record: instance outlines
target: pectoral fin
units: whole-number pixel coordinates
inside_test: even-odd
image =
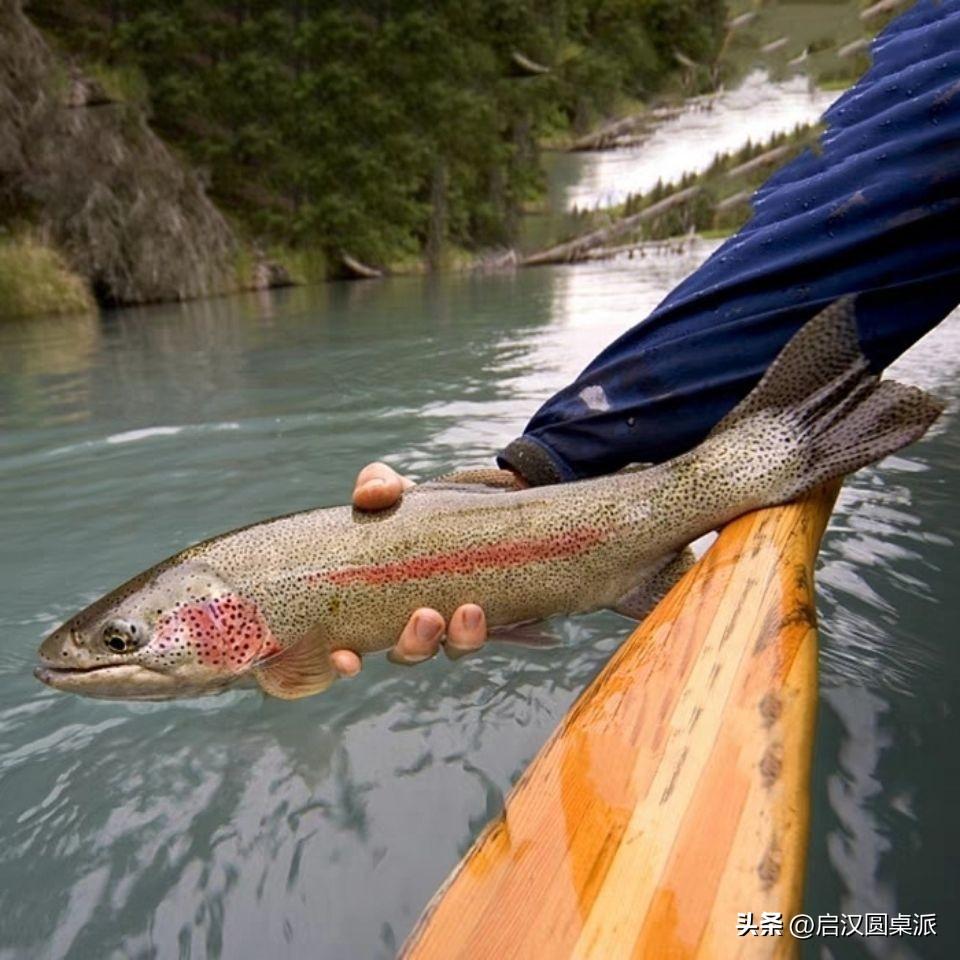
[[[613,608],[618,614],[640,621],[644,619],[679,580],[695,563],[696,559],[691,549],[687,547],[668,561],[659,571],[644,580],[622,597]]]
[[[328,651],[316,638],[309,634],[282,653],[270,658],[254,668],[254,675],[259,686],[268,695],[287,700],[298,699],[316,694],[328,688],[335,678]]]
[[[507,625],[491,627],[487,633],[490,640],[515,644],[528,647],[545,649],[559,646],[560,642],[555,632],[551,629],[548,621],[523,621]]]

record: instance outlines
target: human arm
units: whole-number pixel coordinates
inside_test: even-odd
[[[960,9],[923,1],[895,21],[877,41],[875,66],[827,112],[823,150],[799,157],[769,180],[754,198],[755,217],[666,298],[652,314],[604,350],[574,382],[543,404],[521,436],[500,453],[499,462],[532,485],[561,482],[612,472],[632,462],[659,462],[692,448],[752,388],[793,333],[824,306],[847,293],[858,293],[856,309],[862,349],[878,372],[937,323],[960,301],[960,88]],[[402,479],[373,472],[358,486],[354,501],[370,509],[391,505],[403,492]],[[407,662],[436,652],[444,626],[438,613],[420,610],[413,617],[429,616],[437,630],[434,638],[417,646],[408,627],[394,652]],[[453,639],[460,626],[452,620],[449,633]]]
[[[519,472],[532,484],[568,481],[611,472],[631,462],[660,462],[693,447],[755,384],[784,344],[805,321],[838,297],[855,292],[861,346],[878,372],[941,320],[960,300],[960,29],[958,5],[923,1],[889,25],[875,43],[873,68],[826,113],[822,150],[802,155],[771,178],[754,197],[755,216],[641,322],[603,351],[573,383],[548,400],[534,416],[521,436],[500,453],[500,464]]]

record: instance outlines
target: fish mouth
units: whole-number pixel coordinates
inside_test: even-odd
[[[94,665],[95,666],[55,667],[45,664],[40,664],[34,668],[34,676],[42,682],[49,684],[51,680],[55,680],[59,678],[70,677],[95,673],[102,673],[106,671],[125,671],[144,669],[134,665],[122,664]]]
[[[221,693],[238,682],[236,677],[225,678],[222,682],[204,683],[156,671],[139,664],[111,664],[87,666],[52,666],[42,661],[33,671],[35,677],[44,684],[54,689],[99,699],[137,701],[161,701],[202,696]]]
[[[172,677],[159,673],[137,664],[113,664],[77,667],[49,666],[41,663],[33,669],[34,676],[41,682],[54,689],[102,699],[125,700],[164,700],[183,695],[176,680]]]

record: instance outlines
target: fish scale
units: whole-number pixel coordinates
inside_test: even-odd
[[[448,619],[464,602],[482,605],[490,627],[607,607],[639,617],[687,568],[683,550],[691,541],[749,510],[784,502],[919,439],[943,408],[923,391],[871,376],[857,341],[854,300],[846,297],[821,312],[796,334],[751,393],[695,449],[662,464],[579,482],[521,490],[506,488],[502,474],[479,473],[415,488],[392,509],[366,514],[347,507],[315,509],[255,524],[193,546],[128,582],[67,622],[43,641],[37,677],[56,688],[99,697],[153,699],[214,693],[252,678],[268,694],[292,699],[320,692],[335,679],[329,652],[339,648],[367,654],[391,647],[415,608],[429,605]]]

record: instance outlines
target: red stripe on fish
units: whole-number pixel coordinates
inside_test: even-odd
[[[602,541],[606,535],[604,531],[593,527],[583,527],[549,538],[516,540],[470,548],[448,553],[420,556],[401,561],[345,569],[311,575],[307,579],[314,583],[322,581],[341,586],[357,584],[379,585],[427,578],[439,575],[469,575],[485,569],[505,569],[541,561],[566,559],[579,555]]]

